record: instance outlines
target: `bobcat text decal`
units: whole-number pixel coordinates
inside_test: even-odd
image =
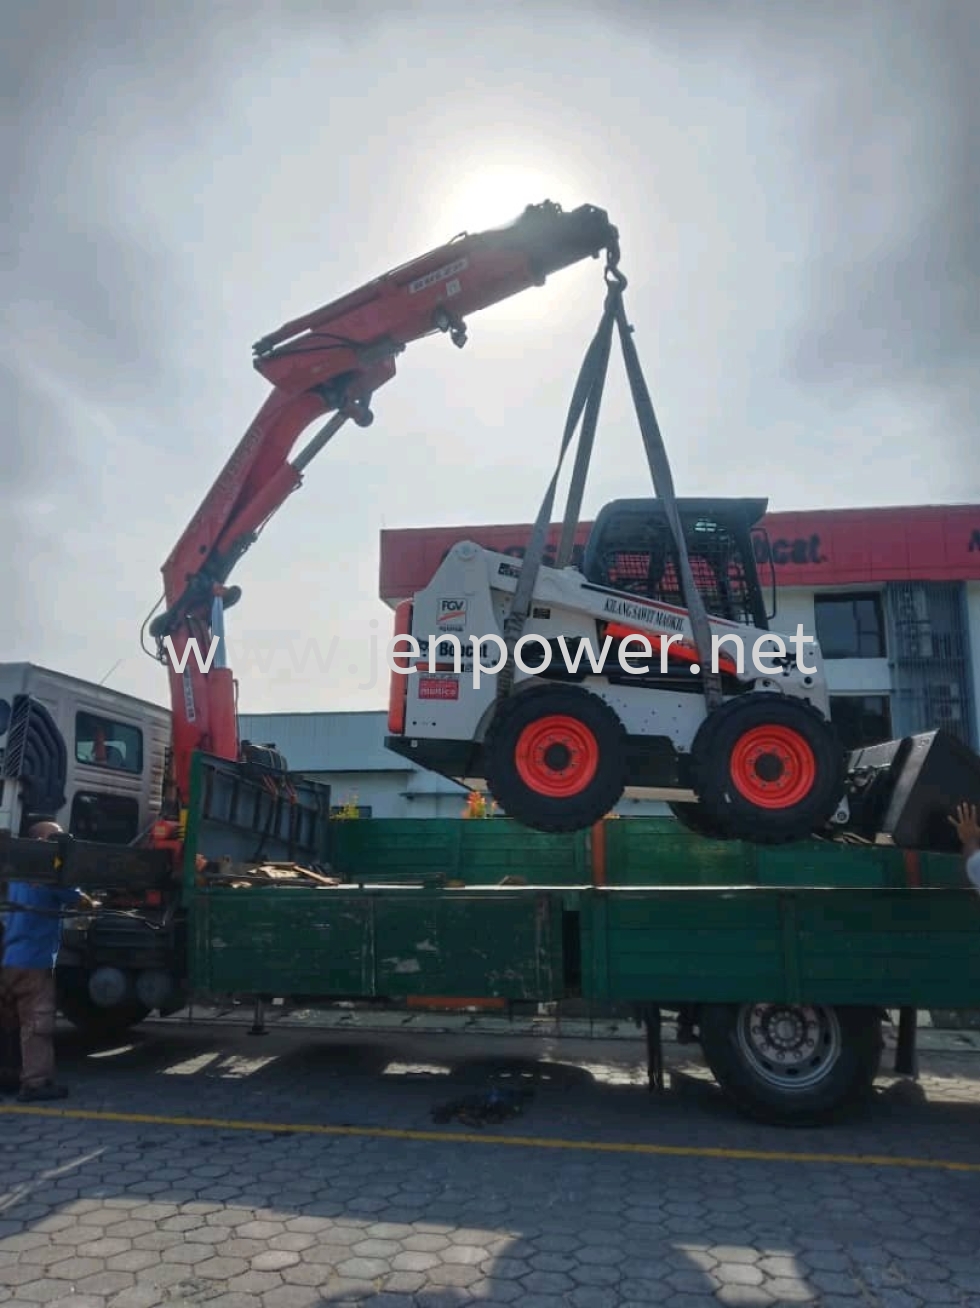
[[[790,539],[778,538],[771,542],[771,549],[767,549],[765,537],[758,536],[754,537],[754,551],[757,563],[764,564],[771,560],[775,566],[795,566],[818,565],[828,563],[828,558],[822,551],[821,538],[817,533],[807,537],[799,537]]]

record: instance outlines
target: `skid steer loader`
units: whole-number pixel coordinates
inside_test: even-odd
[[[703,835],[773,843],[796,840],[849,818],[845,790],[848,756],[830,720],[827,687],[818,643],[803,632],[772,633],[753,541],[767,506],[765,499],[676,500],[692,575],[710,623],[713,669],[700,668],[678,558],[663,499],[652,498],[611,502],[597,516],[580,567],[538,567],[524,631],[509,659],[506,627],[523,561],[462,541],[451,550],[428,585],[396,611],[387,746],[418,764],[474,787],[485,784],[506,814],[533,828],[554,831],[582,829],[606,815],[626,794],[662,798],[685,825]],[[703,681],[713,670],[721,684],[722,702],[709,711]]]

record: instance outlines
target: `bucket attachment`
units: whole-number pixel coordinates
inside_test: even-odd
[[[980,756],[949,732],[936,730],[853,751],[848,760],[847,797],[851,813],[846,831],[870,841],[883,841],[901,848],[938,853],[959,853],[958,839],[948,818],[960,802],[973,803],[980,807]]]

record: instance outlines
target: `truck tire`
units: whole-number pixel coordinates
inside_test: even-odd
[[[759,844],[779,844],[802,840],[825,828],[838,809],[845,787],[847,755],[833,725],[808,703],[785,696],[759,692],[728,701],[706,718],[695,738],[691,753],[692,784],[699,798],[700,820],[724,832],[727,837]]]
[[[579,687],[546,686],[518,692],[501,703],[490,725],[484,744],[484,773],[489,790],[506,815],[528,827],[549,833],[584,830],[606,816],[621,799],[626,783],[625,731],[616,713],[603,701]]]
[[[827,1007],[767,1003],[734,1005],[704,1005],[697,1021],[704,1058],[720,1087],[744,1115],[769,1124],[784,1126],[815,1126],[832,1122],[869,1099],[879,1069],[882,1050],[881,1018],[879,1009],[863,1007]]]
[[[63,1017],[88,1038],[97,1040],[118,1038],[147,1018],[151,1011],[135,1001],[109,1008],[105,1008],[95,1004],[84,988],[73,986],[69,988],[59,988],[58,1007]]]

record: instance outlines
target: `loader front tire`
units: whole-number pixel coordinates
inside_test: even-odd
[[[708,716],[695,737],[691,758],[694,787],[699,797],[700,818],[732,839],[771,845],[803,840],[824,829],[838,808],[845,787],[847,755],[832,724],[805,701],[771,693],[750,693],[726,703]]]
[[[626,782],[625,731],[616,713],[600,699],[581,688],[541,686],[517,693],[500,703],[484,740],[484,773],[488,788],[505,815],[530,828],[548,832],[565,832],[587,829],[607,815],[622,797]]]

